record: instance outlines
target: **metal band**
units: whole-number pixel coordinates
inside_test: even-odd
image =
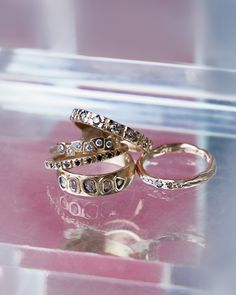
[[[113,172],[104,174],[92,175],[89,176],[85,175],[76,174],[63,169],[57,170],[58,178],[59,185],[62,190],[70,193],[75,195],[84,196],[94,196],[109,195],[123,190],[132,182],[135,172],[135,166],[134,162],[132,158],[128,153],[123,154],[106,161],[109,163],[116,164],[122,167]]]
[[[148,152],[152,147],[152,142],[149,138],[127,126],[124,125],[105,117],[92,112],[81,109],[74,109],[70,117],[70,118],[79,128],[83,124],[96,128],[112,135],[119,139],[121,141],[127,144],[131,150],[136,151],[143,151]]]
[[[138,160],[136,165],[137,171],[139,175],[144,182],[157,188],[168,189],[180,189],[195,186],[203,182],[207,181],[215,174],[216,170],[216,162],[212,155],[207,151],[203,149],[198,148],[197,146],[185,143],[177,143],[173,144],[169,144],[160,146],[154,149],[148,153],[143,154]],[[167,179],[156,178],[149,175],[146,171],[144,167],[145,161],[171,152],[185,153],[189,153],[197,155],[203,158],[207,162],[207,166],[205,170],[196,176],[188,179],[171,180]]]
[[[53,158],[52,158],[45,160],[44,164],[46,169],[54,169],[56,170],[61,168],[66,170],[88,164],[90,164],[107,160],[120,155],[128,151],[128,146],[125,144],[120,144],[119,146],[114,149],[108,151],[98,152],[98,151],[90,153],[86,156],[81,153],[77,153],[76,156],[71,157],[65,156],[60,156]]]

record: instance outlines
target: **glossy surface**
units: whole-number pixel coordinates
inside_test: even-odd
[[[195,79],[196,91],[195,96],[187,80],[178,74],[191,70],[164,65],[166,70],[160,65],[159,78],[152,81],[153,97],[144,94],[126,93],[127,89],[124,84],[124,92],[95,90],[96,79],[105,80],[103,87],[107,86],[105,77],[100,72],[105,71],[103,61],[95,61],[99,72],[89,75],[91,60],[76,60],[75,64],[82,70],[80,85],[90,84],[94,90],[79,89],[67,66],[74,61],[51,57],[50,77],[46,86],[41,82],[47,78],[36,64],[49,57],[42,55],[34,55],[28,73],[21,74],[30,64],[18,62],[26,57],[9,51],[13,58],[1,71],[0,96],[0,140],[1,162],[0,250],[1,278],[1,294],[14,295],[22,290],[23,294],[32,294],[32,287],[28,281],[37,284],[39,294],[74,294],[80,289],[82,294],[107,294],[111,291],[126,294],[212,294],[232,295],[234,290],[235,256],[235,210],[236,206],[235,191],[235,150],[236,146],[235,111],[235,101],[224,93],[225,101],[220,100],[207,92],[200,87],[208,69],[202,69],[201,82]],[[209,150],[216,158],[218,170],[216,176],[208,183],[197,188],[174,191],[165,191],[144,185],[137,175],[129,188],[116,195],[92,199],[79,198],[61,191],[58,187],[55,172],[44,170],[43,162],[49,155],[48,148],[56,142],[78,140],[81,132],[68,120],[73,107],[82,107],[113,118],[138,129],[154,140],[154,145],[175,142],[188,142]],[[149,168],[151,173],[157,173],[156,166],[161,167],[161,175],[175,177],[193,175],[202,167],[195,157],[183,157],[176,156],[153,161]],[[128,80],[128,64],[106,62],[106,68],[111,72],[119,71]],[[55,69],[55,79],[53,67],[65,63],[66,81],[58,79],[62,69]],[[168,86],[167,72],[172,73],[172,81],[178,81],[179,87]],[[123,81],[112,81],[111,77],[109,85],[121,90]],[[158,66],[150,65],[154,74],[158,72]],[[138,68],[148,69],[148,65],[134,65]],[[147,79],[142,81],[146,88],[151,82]],[[188,90],[188,98],[180,98],[184,92]],[[107,169],[102,162],[97,171]],[[225,73],[234,81],[233,73]],[[8,72],[18,68],[18,74]],[[164,88],[166,94],[156,94]],[[223,83],[215,88],[225,89]],[[166,96],[168,88],[172,95]],[[233,84],[230,90],[232,95],[234,88]],[[18,284],[9,284],[13,280]]]

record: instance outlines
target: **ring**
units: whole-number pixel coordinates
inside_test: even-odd
[[[93,152],[98,151],[112,150],[117,144],[116,140],[110,136],[108,137],[99,137],[93,138],[88,141],[81,140],[73,141],[69,143],[62,142],[58,143],[54,146],[49,149],[51,153],[58,155],[74,156],[78,153],[89,154]]]
[[[207,151],[203,149],[198,148],[197,146],[185,143],[178,143],[174,144],[169,144],[160,146],[154,149],[148,153],[142,155],[137,162],[136,167],[138,173],[140,177],[144,182],[157,188],[168,189],[180,189],[195,186],[203,182],[207,181],[215,174],[216,170],[216,162],[213,156]],[[207,162],[207,166],[205,170],[194,177],[186,179],[172,180],[157,178],[150,176],[146,171],[144,167],[145,161],[149,160],[155,157],[161,156],[167,153],[172,153],[170,152],[184,153],[188,153],[200,156]]]
[[[121,144],[117,147],[112,149],[112,150],[100,152],[92,153],[86,156],[80,153],[75,156],[74,155],[69,158],[66,156],[59,156],[45,160],[44,163],[46,169],[54,169],[56,170],[61,168],[66,170],[69,169],[81,166],[86,164],[90,164],[110,159],[117,156],[121,155],[126,152],[128,151],[128,146],[125,144]]]
[[[77,126],[81,128],[81,123],[95,128],[112,135],[119,139],[119,140],[127,144],[131,150],[136,151],[142,151],[149,152],[152,147],[152,142],[149,138],[137,131],[129,127],[119,123],[115,121],[105,117],[89,111],[81,109],[74,109],[70,117],[71,121],[73,121]]]
[[[104,174],[92,175],[88,176],[84,175],[76,174],[63,169],[62,168],[57,170],[58,180],[59,185],[62,190],[75,195],[84,196],[95,196],[106,195],[116,193],[125,189],[132,181],[134,177],[135,171],[135,164],[132,157],[127,153],[121,155],[108,160],[106,162],[120,166],[122,167],[113,172]]]

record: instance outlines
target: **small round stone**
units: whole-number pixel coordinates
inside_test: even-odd
[[[68,148],[67,146],[66,153],[67,155],[72,156],[76,153],[75,152],[74,150],[70,145]]]
[[[79,117],[80,115],[80,120],[83,122],[87,122],[88,120],[88,116],[87,118],[88,114],[88,111],[83,110],[82,112],[81,110]]]
[[[81,162],[79,159],[76,159],[74,162],[76,166],[80,166]]]
[[[102,122],[102,120],[100,116],[98,115],[97,115],[94,117],[93,117],[92,121],[93,119],[93,124],[97,126]]]
[[[90,157],[89,156],[86,160],[86,161],[89,165],[92,161],[92,158]]]
[[[95,142],[95,145],[99,148],[101,148],[103,145],[103,140],[99,138],[99,140],[98,138]]]
[[[110,128],[109,126],[110,131],[116,134],[119,134],[121,132],[122,128],[122,126],[118,123],[114,121],[111,121],[110,124]]]
[[[134,142],[137,141],[138,135],[139,134],[135,131],[131,129],[130,128],[127,132],[127,137],[130,141]]]
[[[64,153],[65,151],[65,145],[61,143],[59,144],[57,144],[56,149],[57,153]]]
[[[96,184],[95,180],[91,179],[85,179],[83,183],[83,186],[86,193],[91,194],[95,194],[97,191]]]
[[[98,161],[102,161],[103,157],[100,153],[98,156],[97,154],[97,159]]]
[[[74,146],[76,150],[81,150],[82,146],[82,143],[80,142],[76,142],[75,141]]]
[[[94,146],[90,143],[86,143],[88,144],[85,144],[84,150],[87,152],[92,152],[94,150]]]
[[[107,140],[109,141],[106,141],[106,148],[110,149],[110,147],[111,149],[113,145],[111,140]]]
[[[67,169],[71,168],[71,162],[69,161],[65,161],[64,163],[64,167]]]
[[[58,182],[60,186],[63,190],[65,189],[67,185],[67,181],[65,177],[61,176],[59,176],[58,181]]]
[[[76,192],[78,188],[78,186],[77,179],[73,178],[72,177],[69,181],[69,187],[72,192]]]
[[[159,179],[154,182],[156,183],[154,183],[157,188],[161,188],[163,185],[162,181]]]
[[[110,152],[108,152],[107,155],[107,156],[110,160],[113,156],[114,158],[114,153]]]

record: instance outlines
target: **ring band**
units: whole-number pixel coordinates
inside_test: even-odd
[[[71,121],[73,121],[80,128],[81,123],[95,128],[101,130],[114,136],[123,142],[127,144],[131,150],[138,151],[142,151],[149,152],[152,147],[152,142],[149,138],[129,127],[119,123],[115,121],[105,117],[89,111],[81,109],[74,109],[70,117]]]
[[[68,158],[67,156],[59,156],[45,160],[44,164],[46,169],[54,169],[56,170],[61,168],[66,170],[69,169],[81,166],[86,164],[90,164],[102,161],[107,160],[120,155],[128,151],[128,146],[125,144],[120,144],[120,145],[112,150],[102,152],[90,153],[90,154],[86,156],[82,154],[78,154],[72,158]]]
[[[74,156],[78,153],[89,154],[96,151],[101,151],[112,150],[117,144],[117,143],[114,138],[113,139],[110,135],[109,137],[99,137],[93,138],[88,141],[81,140],[73,141],[69,143],[61,142],[50,148],[50,152],[56,154],[54,155],[59,155]]]
[[[113,172],[104,174],[92,175],[89,176],[72,173],[66,170],[62,169],[57,170],[58,177],[58,181],[59,185],[62,190],[75,195],[84,196],[96,196],[112,194],[123,190],[132,182],[135,172],[135,166],[134,162],[132,158],[128,153],[123,154],[106,161],[109,163],[116,164],[122,167]]]
[[[147,184],[151,185],[157,188],[168,189],[180,189],[195,186],[210,179],[214,175],[216,171],[216,162],[213,156],[207,151],[203,149],[198,148],[197,146],[185,143],[178,143],[174,144],[169,144],[160,146],[154,149],[148,153],[143,154],[138,160],[136,165],[137,171],[142,180]],[[171,152],[183,153],[188,153],[200,156],[207,162],[207,166],[205,170],[194,177],[186,179],[172,180],[157,178],[150,176],[146,171],[144,167],[144,162],[151,159]]]

